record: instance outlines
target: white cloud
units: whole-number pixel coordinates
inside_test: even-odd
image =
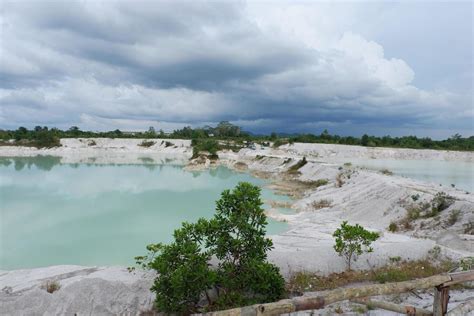
[[[445,90],[421,89],[414,84],[415,72],[402,58],[388,57],[383,46],[367,36],[371,18],[380,21],[380,16],[391,9],[391,5],[274,2],[230,3],[146,2],[82,1],[50,6],[43,2],[7,3],[0,14],[4,40],[1,45],[0,78],[0,127],[14,128],[20,125],[53,125],[62,127],[73,125],[95,129],[144,128],[156,121],[170,128],[188,123],[194,125],[222,120],[232,120],[254,130],[296,130],[317,132],[319,127],[347,128],[349,132],[378,121],[382,133],[401,125],[418,126],[425,131],[435,124],[446,124],[446,115],[459,120],[450,128],[468,130],[473,127],[472,94],[463,95]]]

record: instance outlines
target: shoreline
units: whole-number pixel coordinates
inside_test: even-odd
[[[299,157],[306,156],[309,160],[341,163],[340,160],[361,158],[372,159],[419,160],[456,161],[474,163],[474,152],[441,150],[380,147],[366,147],[355,145],[325,144],[318,143],[295,143],[282,145],[276,149],[269,147],[262,147],[255,150],[243,149],[246,156],[254,156],[262,154],[266,156],[281,157]],[[189,158],[192,156],[191,140],[158,138],[154,139],[120,138],[62,138],[60,147],[38,149],[34,147],[0,145],[0,157],[23,157],[39,155],[50,155],[71,158],[74,154],[82,158],[100,154],[104,155],[111,154],[119,155],[124,154],[144,154],[151,155],[160,154],[183,155]],[[156,142],[153,146],[145,147],[138,145],[144,141]]]
[[[347,156],[382,159],[387,155],[394,155],[395,159],[418,158],[474,162],[474,153],[426,150],[422,155],[414,153],[412,149],[368,148],[357,146],[318,144],[304,144],[284,145],[277,149],[263,147],[256,150],[243,149],[236,153],[229,151],[219,152],[219,159],[215,162],[207,159],[189,162],[192,152],[190,141],[157,139],[155,145],[145,148],[139,145],[142,139],[62,139],[63,148],[39,149],[10,146],[0,146],[0,157],[30,157],[38,155],[59,156],[61,163],[82,163],[105,164],[114,162],[147,164],[140,158],[147,157],[153,158],[155,163],[170,163],[187,164],[186,170],[201,170],[222,165],[238,172],[245,172],[271,181],[269,188],[278,192],[297,196],[291,202],[292,214],[269,213],[268,217],[288,222],[289,228],[286,232],[271,236],[275,247],[269,254],[269,261],[277,264],[285,277],[297,271],[317,272],[323,274],[344,271],[344,262],[332,249],[333,242],[332,233],[344,219],[352,224],[358,223],[370,230],[379,231],[382,236],[374,245],[374,252],[364,256],[354,264],[354,268],[364,270],[386,265],[391,257],[399,257],[403,260],[415,260],[425,257],[435,246],[439,247],[441,254],[453,260],[468,256],[474,256],[474,236],[464,233],[464,224],[474,222],[474,194],[455,188],[436,185],[395,175],[385,175],[375,171],[345,165],[334,160]],[[150,307],[153,300],[148,289],[153,276],[141,270],[132,276],[124,267],[49,266],[42,268],[0,271],[0,288],[8,288],[0,296],[0,301],[5,302],[12,295],[22,296],[16,304],[23,304],[26,299],[53,301],[39,287],[47,279],[56,279],[63,283],[63,296],[70,300],[87,286],[104,287],[102,305],[113,311],[106,294],[119,288],[125,299],[121,304],[128,307],[120,311],[142,311]],[[439,215],[439,219],[429,218],[413,225],[413,229],[392,233],[387,230],[390,223],[403,220],[411,195],[418,194],[421,201],[429,201],[441,190],[455,198],[455,203]],[[449,226],[445,225],[450,212],[458,208],[461,214],[459,222]],[[308,162],[293,175],[287,171],[304,156]],[[321,200],[328,200],[330,204],[320,208],[314,207]],[[327,184],[315,187],[313,182],[327,178]],[[337,178],[342,178],[343,184],[339,187]],[[95,145],[90,145],[91,140],[95,140]]]

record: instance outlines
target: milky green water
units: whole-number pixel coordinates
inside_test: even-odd
[[[38,157],[30,158],[0,158],[0,269],[18,269],[63,264],[94,265],[131,265],[135,256],[144,254],[146,244],[171,241],[172,231],[179,227],[182,221],[194,221],[201,217],[211,217],[214,213],[216,201],[224,189],[232,189],[239,181],[247,181],[263,187],[266,182],[242,173],[237,173],[223,167],[201,172],[186,172],[181,166],[165,165],[107,165],[61,164],[58,157]],[[268,234],[283,232],[287,228],[286,224],[269,219]],[[262,200],[288,200],[287,197],[275,195],[270,190],[262,188]]]
[[[449,186],[453,185],[457,188],[470,192],[474,192],[474,163],[467,162],[453,161],[421,160],[380,159],[371,159],[355,158],[353,159],[348,159],[352,164],[370,169],[380,170],[387,169],[398,175],[431,183]]]

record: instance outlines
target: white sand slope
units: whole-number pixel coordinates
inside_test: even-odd
[[[297,271],[310,271],[323,273],[338,272],[344,269],[344,260],[336,255],[333,249],[334,240],[332,234],[342,221],[347,220],[352,224],[358,223],[371,230],[380,232],[381,237],[374,245],[374,252],[360,257],[354,267],[359,270],[386,264],[392,256],[409,260],[423,258],[436,246],[440,247],[442,254],[455,260],[467,256],[474,256],[474,237],[465,233],[466,225],[474,222],[474,194],[453,188],[435,185],[397,176],[384,175],[377,172],[336,164],[340,159],[353,158],[439,160],[474,162],[474,153],[426,150],[371,148],[351,146],[316,144],[283,145],[277,149],[266,147],[255,150],[243,149],[238,153],[228,151],[219,153],[219,163],[239,170],[274,177],[273,188],[288,192],[297,191],[299,197],[292,205],[295,214],[278,214],[275,208],[268,214],[278,220],[288,221],[290,227],[287,232],[272,237],[275,247],[269,254],[269,259],[280,267],[285,276]],[[18,309],[28,314],[70,314],[74,312],[98,314],[136,314],[151,307],[151,294],[147,289],[151,284],[153,275],[142,272],[132,275],[122,268],[96,268],[72,266],[61,266],[37,269],[0,272],[0,303],[4,315],[15,315]],[[53,149],[41,149],[0,146],[0,156],[33,156],[38,154],[60,156],[62,162],[117,163],[141,163],[143,157],[153,157],[158,161],[171,161],[166,156],[184,164],[193,152],[188,140],[168,140],[173,145],[166,145],[166,140],[155,140],[156,144],[148,149],[137,145],[143,141],[136,139],[94,139],[95,145],[90,145],[91,139],[61,139],[62,147]],[[410,196],[419,194],[419,201],[428,202],[441,190],[455,198],[454,203],[436,217],[413,221],[412,229],[395,233],[387,232],[388,225],[392,222],[398,222],[406,216],[406,208],[413,203]],[[289,168],[298,162],[304,156],[308,161],[293,178],[301,182],[311,182],[321,179],[328,179],[328,184],[301,192],[301,187],[293,186],[287,181]],[[56,294],[49,294],[40,288],[41,283],[51,279],[58,280],[62,286]],[[193,163],[191,168],[207,168],[216,165],[205,159]],[[453,224],[449,222],[449,214],[454,210],[459,210],[458,220]],[[329,201],[330,206],[318,209],[313,206],[321,200]],[[464,299],[474,294],[471,290],[461,295]],[[337,185],[337,176],[343,180],[342,186]]]

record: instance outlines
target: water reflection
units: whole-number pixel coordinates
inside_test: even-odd
[[[59,164],[61,159],[60,157],[50,156],[45,156],[40,155],[33,157],[16,157],[12,158],[8,157],[0,157],[0,166],[10,166],[13,162],[15,171],[22,171],[26,166],[29,170],[33,166],[40,170],[46,171],[50,171],[54,166]]]
[[[201,172],[188,172],[178,165],[157,164],[146,158],[144,164],[125,164],[61,163],[58,157],[43,156],[24,158],[0,158],[0,241],[0,269],[14,269],[59,264],[107,265],[128,265],[133,263],[133,257],[144,253],[144,245],[154,242],[168,242],[174,229],[179,227],[182,221],[194,221],[201,217],[210,217],[214,213],[216,201],[223,190],[233,188],[239,181],[246,181],[262,186],[266,183],[247,174],[235,173],[223,167]],[[270,221],[269,233],[278,233],[287,228],[286,224]],[[262,200],[283,199],[264,188],[262,194]]]

